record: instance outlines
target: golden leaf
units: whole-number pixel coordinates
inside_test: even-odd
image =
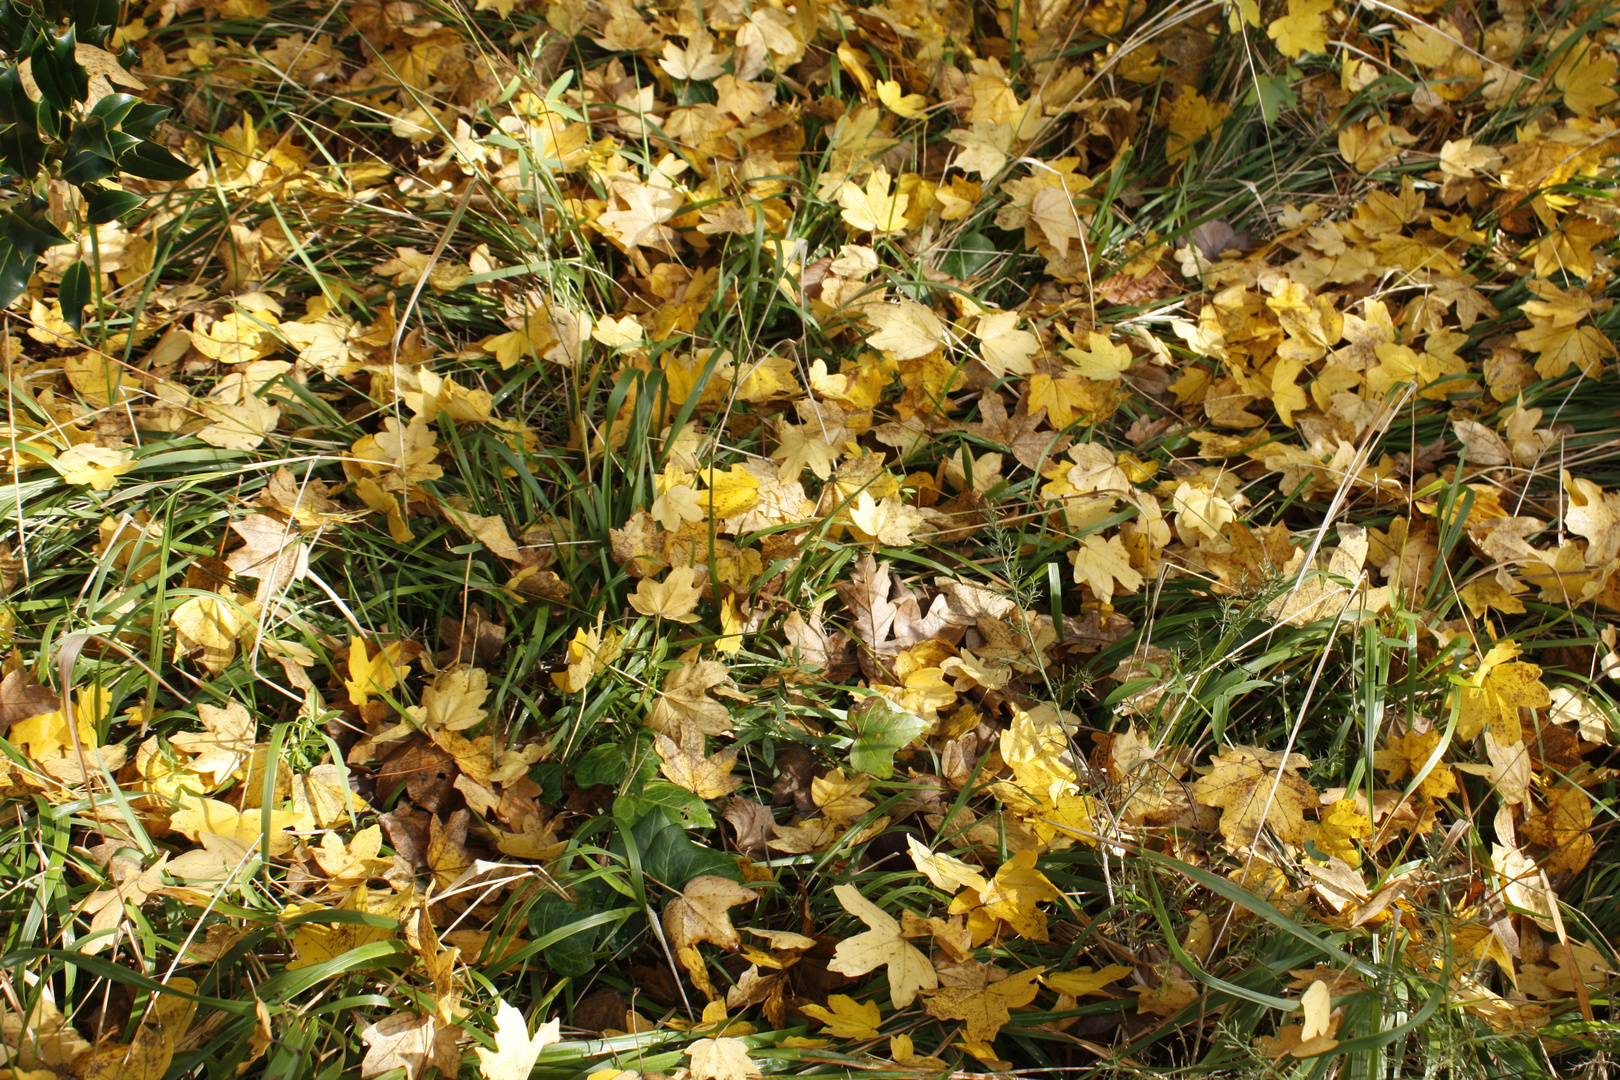
[[[881,966],[887,967],[891,1000],[897,1009],[909,1006],[921,990],[930,990],[938,987],[938,977],[927,957],[903,938],[899,922],[864,897],[852,885],[837,885],[833,890],[841,905],[869,927],[867,931],[839,942],[827,970],[841,974],[855,976],[868,973]]]

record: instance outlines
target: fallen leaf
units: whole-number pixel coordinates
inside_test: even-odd
[[[531,1037],[521,1012],[502,999],[498,999],[494,1037],[495,1047],[493,1051],[479,1046],[476,1050],[481,1075],[487,1080],[528,1080],[538,1057],[545,1047],[560,1041],[560,1018],[555,1018],[539,1027]]]
[[[828,964],[828,970],[851,976],[866,974],[881,966],[887,967],[891,1001],[898,1008],[905,1008],[913,1002],[920,990],[931,990],[939,985],[933,966],[926,956],[904,939],[898,922],[864,897],[852,885],[837,885],[833,890],[841,905],[869,927],[868,931],[838,942],[833,961]]]
[[[986,965],[974,965],[971,972],[962,984],[930,990],[924,995],[924,1011],[937,1018],[963,1020],[969,1041],[991,1043],[1011,1018],[1010,1010],[1028,1005],[1040,990],[1039,979],[1045,968],[1036,967],[998,980],[991,977],[993,969]]]

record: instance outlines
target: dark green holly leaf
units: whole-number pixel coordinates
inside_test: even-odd
[[[121,157],[118,164],[120,169],[140,178],[162,181],[177,181],[186,179],[196,171],[195,167],[184,162],[162,147],[152,142],[141,142],[135,149]]]
[[[105,122],[99,117],[91,115],[73,124],[63,159],[62,177],[70,183],[83,184],[104,179],[113,175],[118,170],[118,156],[109,139],[110,132]]]
[[[123,132],[140,139],[146,139],[161,121],[167,118],[171,110],[166,107],[137,102],[123,119],[120,128]]]
[[[25,259],[10,242],[0,242],[0,310],[8,307],[25,290],[36,259],[31,256]]]
[[[13,177],[31,177],[36,174],[44,159],[44,146],[36,126],[17,123],[0,132],[0,166]]]
[[[120,21],[119,14],[119,0],[73,0],[71,7],[71,16],[75,25],[104,27],[117,25]]]
[[[129,94],[113,93],[102,98],[90,111],[91,116],[99,117],[109,128],[117,127],[140,101]]]
[[[101,225],[118,219],[143,205],[141,197],[132,193],[106,188],[93,184],[86,184],[79,189],[88,202],[87,219],[91,224]]]
[[[64,272],[59,289],[59,298],[63,319],[77,332],[83,332],[83,311],[92,301],[91,275],[88,267],[83,260],[78,260]]]
[[[68,112],[76,102],[85,100],[89,94],[89,74],[77,59],[77,36],[74,28],[70,28],[59,37],[41,36],[30,53],[30,66],[34,80],[46,102],[59,112]]]
[[[9,124],[23,122],[32,124],[36,108],[35,103],[28,98],[18,67],[15,63],[6,65],[0,73],[0,124]]]
[[[47,204],[36,196],[30,196],[19,204],[0,221],[0,231],[23,258],[31,259],[47,248],[68,242],[68,238],[51,222],[47,214]]]

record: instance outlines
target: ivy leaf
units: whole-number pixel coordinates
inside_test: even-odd
[[[929,729],[927,721],[881,697],[871,697],[861,706],[850,710],[849,719],[855,738],[849,753],[849,763],[854,770],[882,779],[890,779],[894,773],[894,756]]]

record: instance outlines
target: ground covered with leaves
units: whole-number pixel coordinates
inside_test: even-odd
[[[136,64],[97,72],[176,112],[153,136],[198,171],[179,184],[123,178],[143,207],[48,252],[6,320],[1,852],[0,1076],[15,1080],[205,1076],[744,1080],[757,1075],[1496,1076],[1608,1075],[1620,922],[1614,837],[1620,563],[1620,396],[1616,395],[1620,6],[1495,0],[1096,2],[479,0],[475,9],[411,1],[156,0],[124,11]],[[60,305],[64,273],[83,257],[95,298],[78,330]],[[68,221],[76,194],[55,182],[50,212]]]

